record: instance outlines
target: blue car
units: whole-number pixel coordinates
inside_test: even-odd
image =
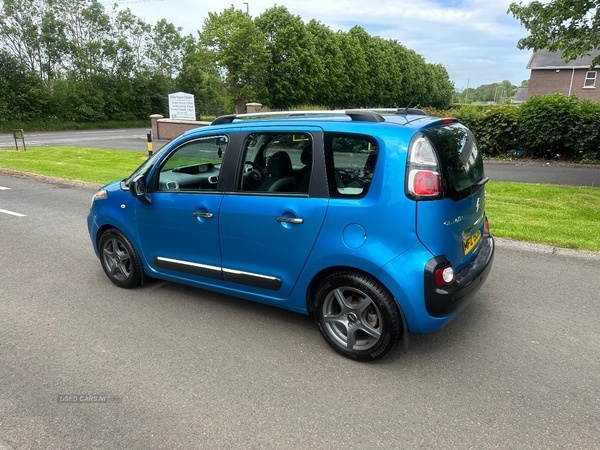
[[[408,108],[397,110],[362,110],[268,113],[220,116],[209,126],[186,132],[152,155],[129,177],[102,187],[94,196],[88,220],[91,241],[109,280],[123,288],[134,288],[154,278],[182,283],[314,316],[323,337],[339,353],[355,360],[372,361],[385,355],[402,339],[406,349],[411,333],[426,333],[440,329],[457,315],[482,286],[492,266],[494,246],[485,211],[485,177],[482,157],[470,131],[456,120],[427,116],[423,111]]]

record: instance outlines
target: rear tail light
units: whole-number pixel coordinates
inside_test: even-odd
[[[438,268],[435,272],[435,281],[436,285],[441,286],[450,285],[455,279],[454,268],[450,265],[442,267]]]
[[[409,184],[411,192],[418,196],[437,196],[440,192],[440,177],[438,173],[424,170],[412,170],[409,174]]]
[[[490,231],[489,224],[487,217],[486,217],[484,222],[483,233],[485,236],[490,235]]]
[[[439,197],[441,193],[441,181],[438,158],[433,146],[427,137],[421,135],[412,141],[409,148],[407,163],[406,190],[408,195],[414,199],[433,198]]]

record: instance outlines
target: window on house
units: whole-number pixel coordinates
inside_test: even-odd
[[[595,85],[597,73],[596,71],[588,71],[586,74],[586,78],[585,80],[584,87],[595,87]]]

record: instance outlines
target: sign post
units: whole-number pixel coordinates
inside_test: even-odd
[[[190,120],[196,121],[196,115],[194,99],[194,95],[182,92],[169,94],[169,116],[171,119]]]
[[[152,156],[153,152],[152,136],[152,132],[150,131],[151,132],[147,133],[147,144],[148,156]]]
[[[23,129],[14,129],[13,132],[13,137],[15,141],[16,150],[19,151],[18,144],[18,140],[21,140],[23,145],[24,151],[26,151],[26,148],[24,138],[24,133]]]

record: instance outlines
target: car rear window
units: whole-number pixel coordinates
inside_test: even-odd
[[[462,125],[456,124],[451,126],[447,126],[422,131],[429,138],[436,149],[441,162],[442,180],[445,196],[458,200],[470,196],[477,187],[477,182],[481,180],[484,176],[483,158],[470,131]]]

